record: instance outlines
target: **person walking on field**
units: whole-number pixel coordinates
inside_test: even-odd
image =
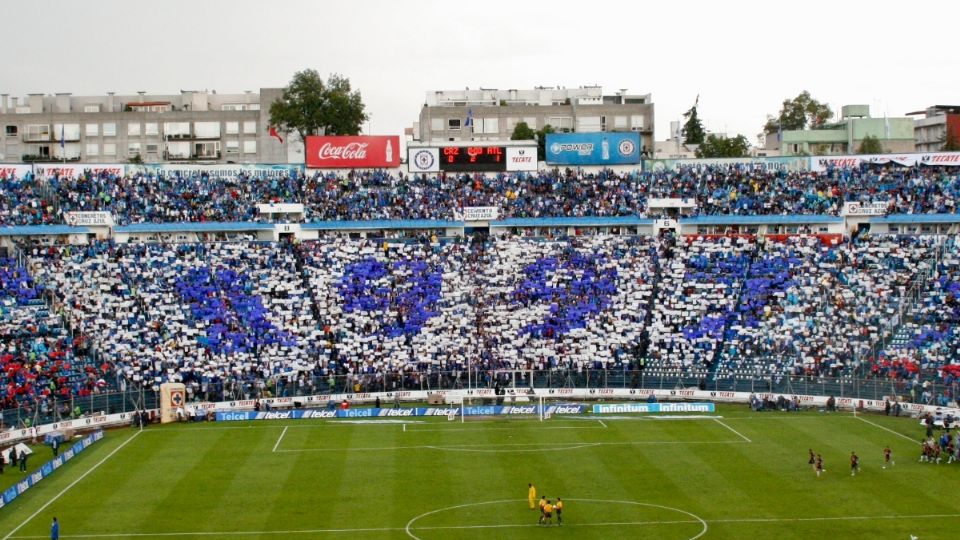
[[[60,536],[60,526],[58,521],[56,517],[54,517],[51,526],[51,540],[59,540]]]
[[[536,509],[536,488],[532,483],[528,483],[528,500],[530,510]]]

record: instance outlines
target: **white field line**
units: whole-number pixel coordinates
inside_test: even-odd
[[[748,441],[739,440],[721,441],[685,441],[681,440],[669,441],[654,441],[644,440],[642,441],[599,442],[571,442],[561,443],[553,442],[531,443],[516,443],[471,445],[467,444],[442,446],[438,445],[419,445],[376,447],[352,447],[285,449],[276,450],[278,453],[315,452],[388,451],[426,449],[460,451],[478,451],[478,449],[491,449],[504,452],[527,450],[515,450],[503,449],[507,447],[537,447],[536,451],[566,450],[589,447],[604,446],[660,445],[668,445],[681,444],[688,445],[731,444],[743,444]]]
[[[272,450],[272,452],[277,452],[277,450],[281,442],[287,431],[288,427],[284,427],[284,428],[277,440]]]
[[[467,431],[482,432],[497,430],[516,430],[517,426],[505,426],[503,427],[460,428],[456,427],[446,428],[427,428],[423,429],[417,428],[413,428],[405,431],[412,433],[437,432],[450,432]],[[597,426],[588,425],[588,426],[578,425],[580,426],[550,426],[536,427],[535,430],[565,430],[588,429],[603,429]]]
[[[598,420],[598,422],[604,427],[602,428],[606,428],[608,427],[606,423],[605,424],[603,420]]]
[[[62,496],[74,486],[98,468],[139,435],[143,430],[136,432],[112,451],[100,461],[94,465],[62,490],[16,527],[4,536],[2,540],[7,540],[13,537],[16,532],[32,520]]]
[[[919,445],[919,441],[915,440],[908,436],[896,431],[866,419],[861,416],[854,417],[862,421],[895,435],[915,443]]]
[[[724,422],[718,418],[715,418],[715,421],[719,424],[735,434],[740,437],[748,443],[752,443],[751,439],[750,439]]]
[[[379,528],[354,528],[287,530],[245,531],[194,531],[144,533],[72,534],[68,538],[159,537],[192,536],[244,536],[267,535],[301,535],[327,533],[355,533],[404,531],[405,527],[381,527]],[[960,518],[960,514],[930,514],[926,515],[889,515],[810,517],[752,518],[705,519],[709,524],[738,523],[824,522],[835,521],[952,519]],[[662,520],[615,522],[580,523],[570,522],[563,524],[564,528],[577,527],[581,528],[596,527],[690,524],[701,523],[694,519],[680,520]],[[504,528],[528,528],[541,527],[539,524],[520,524],[428,526],[411,528],[418,531],[437,530],[497,529]],[[50,535],[33,535],[31,536],[7,536],[16,539],[47,539]]]

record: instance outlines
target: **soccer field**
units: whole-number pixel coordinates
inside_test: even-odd
[[[960,465],[917,463],[922,429],[914,419],[843,413],[754,413],[740,405],[722,406],[709,418],[614,416],[555,417],[543,423],[533,419],[493,418],[451,423],[446,418],[273,421],[152,426],[142,431],[118,429],[0,512],[0,538],[48,538],[52,516],[60,518],[63,538],[335,538],[339,539],[638,538],[677,539],[808,538],[955,538],[960,525],[956,495]],[[528,481],[535,484],[538,494],[565,501],[563,525],[540,526],[526,499]],[[826,473],[818,479],[807,462],[808,447],[823,455]],[[861,455],[862,471],[852,478],[848,464],[851,450]],[[891,445],[896,466],[882,469],[882,446]]]

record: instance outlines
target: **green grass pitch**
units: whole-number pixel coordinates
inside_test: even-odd
[[[844,413],[751,413],[746,406],[720,406],[714,418],[664,419],[635,416],[527,418],[488,418],[460,423],[441,418],[394,419],[390,422],[329,420],[277,421],[151,426],[141,432],[131,429],[116,430],[0,512],[0,538],[49,538],[49,524],[54,515],[62,522],[62,538],[333,539],[585,539],[640,538],[673,539],[816,538],[925,540],[955,538],[960,526],[957,492],[960,465],[918,463],[921,428],[914,419]],[[566,504],[562,525],[540,526],[526,499],[528,481],[549,498],[562,497]],[[824,456],[826,473],[818,479],[807,462],[808,447]],[[852,478],[848,461],[851,450],[861,455],[862,471]],[[896,466],[882,469],[882,446],[891,445]],[[1,480],[7,486],[19,473],[8,468]],[[30,468],[48,458],[42,448]]]

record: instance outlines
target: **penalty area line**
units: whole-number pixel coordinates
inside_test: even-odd
[[[752,440],[742,434],[718,418],[713,419],[719,424],[735,434],[740,437],[745,441],[752,444]]]
[[[7,540],[13,537],[14,534],[51,505],[73,487],[102,465],[135,438],[144,431],[140,430],[135,433],[106,456],[100,461],[94,465],[62,490],[16,527],[3,537],[3,540]]]
[[[277,450],[279,446],[289,427],[290,426],[285,426],[283,430],[277,440],[272,450],[273,453],[277,452]]]
[[[915,443],[918,443],[914,439],[904,434],[891,429],[866,419],[858,415],[854,417],[873,426],[881,429],[895,435]]]

